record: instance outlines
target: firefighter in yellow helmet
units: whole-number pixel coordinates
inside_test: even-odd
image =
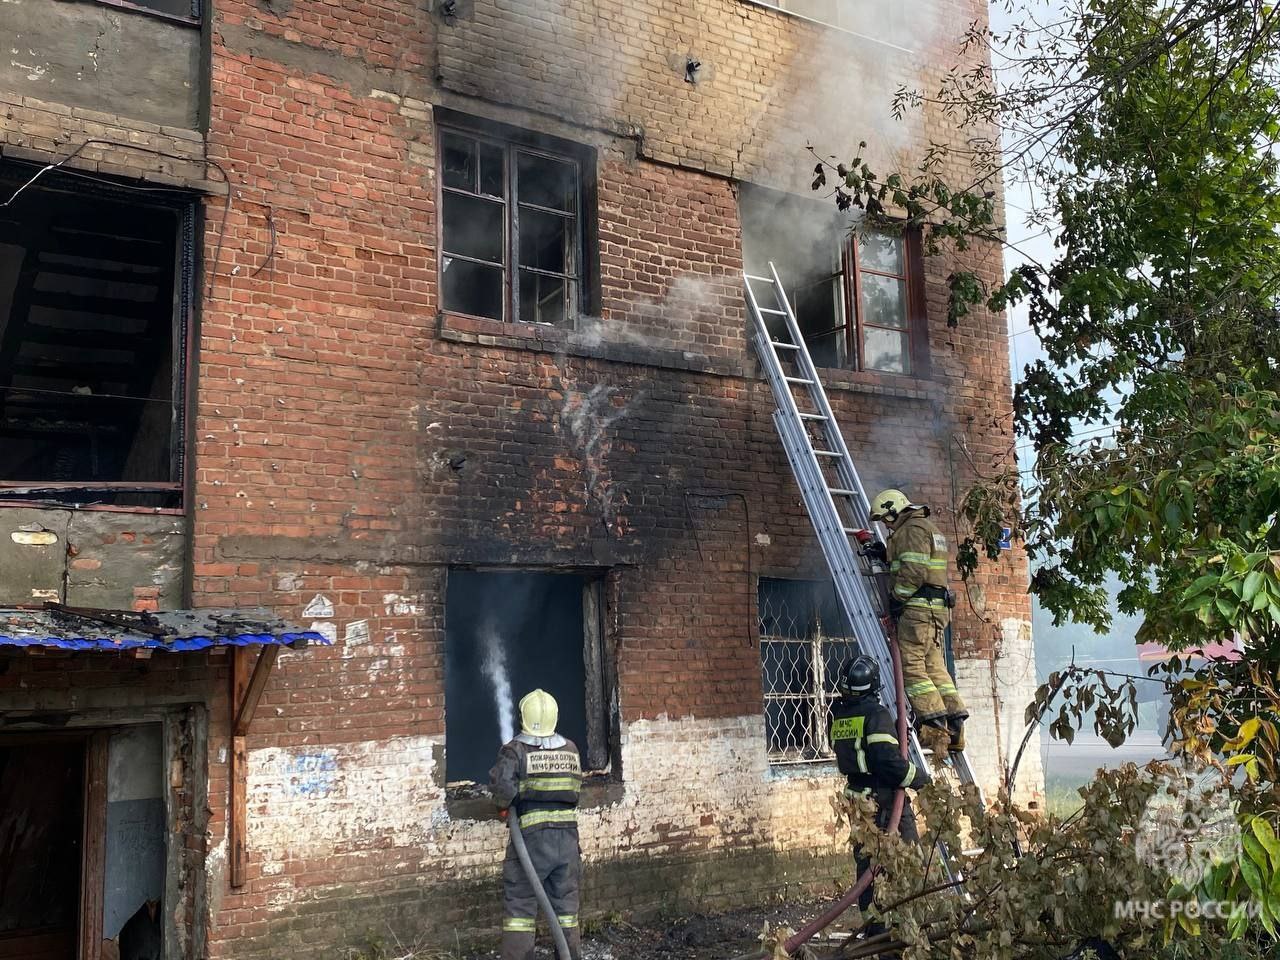
[[[946,538],[929,518],[928,507],[912,503],[902,491],[891,488],[878,493],[871,503],[870,519],[885,523],[891,531],[887,545],[889,568],[890,615],[897,621],[897,640],[902,657],[905,688],[920,728],[936,728],[947,735],[949,750],[959,751],[964,749],[963,723],[969,715],[945,663],[943,644],[953,602],[948,587],[948,554]]]
[[[501,749],[489,776],[492,795],[500,810],[517,817],[534,870],[550,901],[575,960],[580,957],[579,903],[580,853],[576,814],[582,776],[579,752],[573,743],[556,733],[558,706],[551,694],[537,688],[520,700],[521,732]],[[501,959],[506,960],[534,960],[537,905],[535,892],[510,842],[503,865],[504,911]]]

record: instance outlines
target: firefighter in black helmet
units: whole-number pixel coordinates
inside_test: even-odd
[[[847,777],[846,795],[872,797],[876,806],[876,826],[883,831],[888,827],[896,791],[900,787],[919,789],[931,782],[927,772],[902,756],[894,718],[878,699],[882,680],[875,661],[864,655],[858,655],[843,666],[837,682],[838,699],[832,706],[830,735],[840,772]],[[910,800],[905,797],[898,832],[905,841],[918,842],[919,836]],[[869,867],[870,860],[861,847],[854,850],[859,875]],[[872,903],[873,891],[870,885],[859,898],[859,907],[865,911]],[[870,923],[867,927],[868,936],[883,931],[885,927]]]

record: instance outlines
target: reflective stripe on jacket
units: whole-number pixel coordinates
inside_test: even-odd
[[[513,740],[500,750],[497,762],[490,773],[491,793],[500,808],[514,807],[522,828],[526,829],[552,825],[576,825],[576,814],[582,778],[580,759],[576,745],[566,740],[561,746],[544,748]]]
[[[849,791],[862,794],[871,789],[904,787],[919,788],[929,782],[927,774],[901,755],[893,717],[873,696],[854,699],[840,699],[833,704],[830,734],[839,770],[847,777]]]
[[[942,593],[947,587],[948,552],[946,539],[935,524],[921,513],[915,513],[907,518],[891,535],[886,546],[890,564],[890,587],[893,597],[907,606],[946,610],[946,602]],[[935,589],[926,592],[939,594],[932,597],[917,595],[926,587]]]

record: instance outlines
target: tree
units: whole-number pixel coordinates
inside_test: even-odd
[[[934,144],[916,170],[877,173],[861,160],[819,163],[814,188],[832,187],[841,208],[862,207],[870,220],[922,226],[931,253],[986,239],[1001,241],[999,194],[1002,178],[1023,180],[1045,199],[1041,219],[1058,232],[1054,261],[1022,265],[993,290],[968,273],[952,274],[948,323],[959,325],[978,304],[997,309],[1025,302],[1049,358],[1027,367],[1015,392],[1016,426],[1036,451],[1031,491],[1020,503],[1018,473],[999,463],[964,498],[972,533],[959,547],[963,572],[998,554],[1001,527],[1013,527],[1037,566],[1030,589],[1055,618],[1108,627],[1104,578],[1120,579],[1119,608],[1143,618],[1139,636],[1182,650],[1237,636],[1248,651],[1243,663],[1210,662],[1187,678],[1169,673],[1176,749],[1219,771],[1218,790],[1235,801],[1240,832],[1235,856],[1218,864],[1191,895],[1261,904],[1256,925],[1237,920],[1178,927],[1167,957],[1240,956],[1280,927],[1280,769],[1280,317],[1280,9],[1256,0],[1075,0],[1042,21],[1028,4],[1017,26],[999,35],[977,26],[963,39],[968,50],[990,52],[977,66],[955,70],[936,91],[900,90],[894,109],[904,112],[926,101],[944,107],[971,136],[965,144]],[[1118,857],[1126,824],[1100,809],[1131,810],[1137,787],[1106,779],[1090,786],[1084,821],[1063,834],[1077,844],[1110,843]],[[1071,683],[1062,689],[1055,732],[1067,736],[1096,705],[1117,706],[1095,683]],[[958,183],[941,176],[943,158],[968,158],[973,177]],[[1051,836],[1030,844],[1054,862],[1066,852]],[[1086,443],[1070,439],[1081,426],[1098,428]],[[1051,956],[1026,942],[1015,956]],[[949,956],[945,949],[920,946],[918,956]],[[1053,707],[1046,687],[1032,711]],[[1213,953],[1224,933],[1237,945]]]

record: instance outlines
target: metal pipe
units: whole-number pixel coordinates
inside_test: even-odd
[[[518,820],[518,816],[512,808],[507,815],[510,837],[518,859],[532,887],[539,906],[548,919],[551,934],[560,960],[572,960],[568,944],[563,931],[541,881],[532,864]]]

